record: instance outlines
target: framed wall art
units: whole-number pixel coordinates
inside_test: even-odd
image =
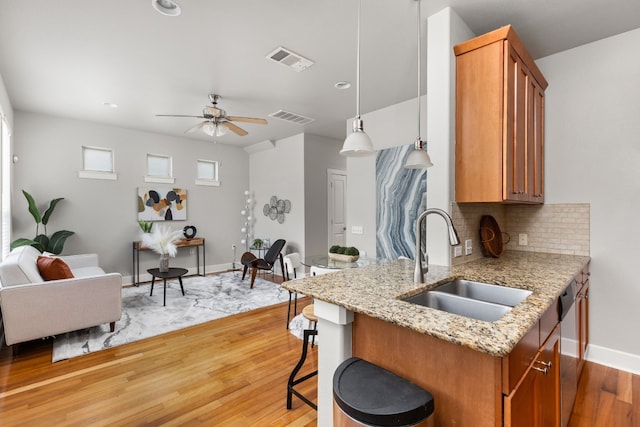
[[[139,187],[137,198],[138,220],[153,221],[187,220],[187,189],[175,188],[167,186],[157,186],[155,187]]]

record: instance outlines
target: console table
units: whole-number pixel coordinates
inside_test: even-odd
[[[206,264],[205,259],[205,238],[194,238],[190,239],[182,239],[175,243],[178,248],[189,247],[195,247],[196,251],[196,256],[197,274],[203,276],[206,274],[205,269]],[[150,249],[143,245],[141,241],[134,241],[132,247],[132,268],[133,272],[132,279],[136,287],[141,282],[139,277],[140,273],[139,261],[140,257],[140,251],[146,251]],[[202,252],[202,275],[200,272],[200,249]]]

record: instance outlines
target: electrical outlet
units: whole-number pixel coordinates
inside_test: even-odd
[[[472,239],[466,239],[465,242],[465,255],[471,255],[472,253]]]
[[[455,246],[454,247],[454,257],[458,257],[462,256],[462,247],[459,245]]]
[[[518,244],[521,246],[527,246],[528,244],[528,235],[525,233],[520,233],[519,236],[519,240]]]
[[[362,235],[363,233],[363,226],[352,226],[351,229],[351,233],[353,234],[357,234]]]

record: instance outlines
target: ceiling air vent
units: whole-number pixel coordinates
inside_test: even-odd
[[[266,56],[266,58],[278,63],[286,66],[292,69],[297,72],[303,71],[315,63],[314,62],[295,53],[283,47],[278,47],[273,51]]]
[[[269,114],[269,117],[271,117],[290,122],[298,124],[303,125],[313,122],[315,119],[307,117],[294,113],[282,110]]]

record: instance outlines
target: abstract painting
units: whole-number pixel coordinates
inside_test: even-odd
[[[414,225],[417,217],[426,207],[426,199],[427,175],[426,170],[403,168],[407,157],[413,149],[413,145],[405,145],[378,151],[376,159],[376,194],[377,198],[376,221],[376,256],[381,258],[396,259],[400,256],[404,256],[415,259],[415,232]]]
[[[157,187],[151,188],[139,187],[137,200],[138,220],[151,221],[187,220],[187,189],[167,187]]]

